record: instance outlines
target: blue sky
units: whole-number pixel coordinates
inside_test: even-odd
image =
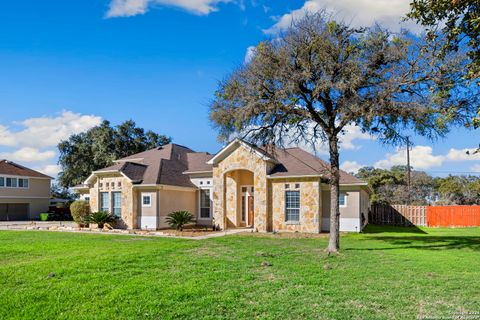
[[[216,134],[208,120],[208,106],[218,82],[244,61],[248,48],[262,40],[269,38],[305,12],[326,8],[357,25],[369,25],[376,20],[397,31],[400,18],[408,9],[408,0],[311,0],[307,1],[265,0],[155,0],[39,1],[6,1],[0,13],[0,158],[6,158],[53,175],[58,172],[55,145],[70,134],[87,129],[105,118],[115,124],[127,119],[134,119],[139,126],[172,136],[175,142],[186,145],[196,150],[215,152],[221,147],[216,140]],[[480,157],[466,157],[464,149],[473,148],[480,140],[479,132],[456,130],[446,139],[432,144],[420,138],[414,137],[413,165],[441,176],[449,172],[480,172]],[[382,145],[352,128],[346,137],[341,158],[345,168],[352,170],[361,165],[376,165],[385,167],[403,162],[403,151]],[[406,25],[414,30],[418,27]]]

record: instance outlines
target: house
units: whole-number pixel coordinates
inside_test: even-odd
[[[221,229],[251,227],[260,232],[279,231],[320,232],[329,230],[330,192],[327,183],[327,163],[299,148],[280,149],[273,147],[257,147],[237,138],[215,155],[203,152],[195,152],[187,147],[171,144],[117,160],[112,166],[93,172],[82,185],[73,188],[84,199],[89,200],[92,210],[108,211],[120,218],[126,228],[156,229],[169,227],[164,219],[171,211],[186,210],[195,214],[198,223],[202,225],[214,225]],[[361,231],[369,209],[369,190],[366,183],[347,173],[341,171],[340,220],[341,231]]]
[[[7,160],[0,160],[0,221],[27,220],[38,219],[39,214],[48,211],[50,196],[50,186],[52,178],[41,173]]]

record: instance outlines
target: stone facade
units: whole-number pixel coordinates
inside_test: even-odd
[[[137,212],[137,205],[134,192],[130,180],[119,174],[101,174],[96,177],[90,188],[89,193],[90,201],[89,199],[90,206],[92,211],[99,211],[100,207],[99,198],[100,192],[109,192],[111,200],[111,192],[121,192],[122,196],[121,221],[122,220],[125,227],[131,229],[136,228],[137,224],[137,215],[133,213]]]
[[[255,210],[254,219],[254,223],[255,229],[261,232],[266,232],[269,228],[267,199],[268,195],[267,178],[267,173],[273,164],[262,159],[252,151],[241,145],[225,158],[213,167],[213,215],[215,225],[221,229],[224,229],[234,225],[238,227],[237,219],[238,205],[238,186],[234,172],[238,170],[246,170],[253,173],[254,199],[254,206]]]
[[[272,198],[271,214],[272,220],[272,231],[296,231],[301,232],[316,233],[320,232],[321,224],[321,186],[319,178],[296,178],[294,179],[278,179],[270,180],[269,187]],[[285,194],[287,183],[289,186],[289,190],[300,190],[300,221],[297,223],[287,223],[285,217]],[[299,188],[294,187],[298,184]]]

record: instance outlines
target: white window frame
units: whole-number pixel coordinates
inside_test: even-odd
[[[115,191],[111,192],[111,213],[117,217],[120,218],[122,217],[122,192],[118,191]],[[115,194],[119,194],[120,198],[120,207],[115,207],[115,201],[114,196]],[[119,215],[115,214],[115,209],[119,209],[120,210],[120,214]]]
[[[344,208],[348,206],[348,196],[347,192],[343,191],[340,191],[339,196],[339,207]],[[340,204],[340,200],[342,196],[343,195],[344,200],[344,204],[342,205]]]
[[[110,193],[108,192],[103,192],[103,191],[99,193],[99,211],[108,212],[110,213],[111,208],[111,204]],[[104,207],[102,207],[103,203],[102,198],[102,194],[106,194],[107,202],[108,206],[107,210],[104,210]]]
[[[152,193],[141,193],[141,204],[142,208],[145,208],[152,207]],[[149,204],[145,204],[144,202],[144,198],[147,197],[149,198]]]
[[[24,189],[29,189],[30,187],[30,180],[31,179],[21,177],[17,178],[17,188]],[[20,180],[26,181],[27,183],[27,187],[23,186],[21,187],[19,186],[20,182]]]
[[[26,176],[3,175],[2,175],[0,178],[3,181],[3,185],[0,185],[0,188],[17,189],[30,189],[30,184],[31,178]],[[15,180],[15,186],[7,186],[7,179]],[[27,187],[24,186],[20,187],[19,185],[19,181],[21,180],[26,180],[27,182]]]
[[[5,187],[8,188],[19,188],[18,185],[18,178],[16,177],[5,177]],[[9,187],[7,184],[8,179],[10,179],[11,183],[11,184]],[[11,186],[13,185],[12,181],[15,181],[15,186]]]
[[[198,219],[201,220],[208,220],[212,219],[212,197],[211,199],[212,193],[212,188],[201,188],[200,190],[199,188],[198,207]],[[201,212],[202,208],[207,208],[201,206],[201,195],[202,191],[209,191],[209,197],[210,203],[209,210],[209,217],[203,217],[201,216]]]
[[[288,224],[300,224],[301,218],[301,194],[299,189],[288,189],[284,191],[285,200],[284,204],[285,210],[284,212],[285,216],[285,222]],[[298,193],[298,208],[291,208],[287,207],[287,194],[290,193],[295,193],[293,192]],[[290,220],[289,221],[287,211],[290,210],[298,210],[298,220]]]

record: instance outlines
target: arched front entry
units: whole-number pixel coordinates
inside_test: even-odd
[[[265,159],[259,152],[254,150],[240,141],[234,141],[226,147],[211,160],[213,165],[213,214],[215,226],[221,229],[253,226],[256,231],[267,232],[269,223],[267,215],[268,210],[267,203],[268,194],[267,181],[267,173],[275,163],[269,159]],[[245,220],[242,219],[242,196],[245,196]],[[250,212],[250,221],[248,216]]]
[[[254,227],[255,213],[255,196],[254,173],[248,170],[241,169],[239,170],[234,170],[224,173],[225,185],[226,186],[224,190],[225,196],[225,209],[226,227],[229,228],[250,227]]]

